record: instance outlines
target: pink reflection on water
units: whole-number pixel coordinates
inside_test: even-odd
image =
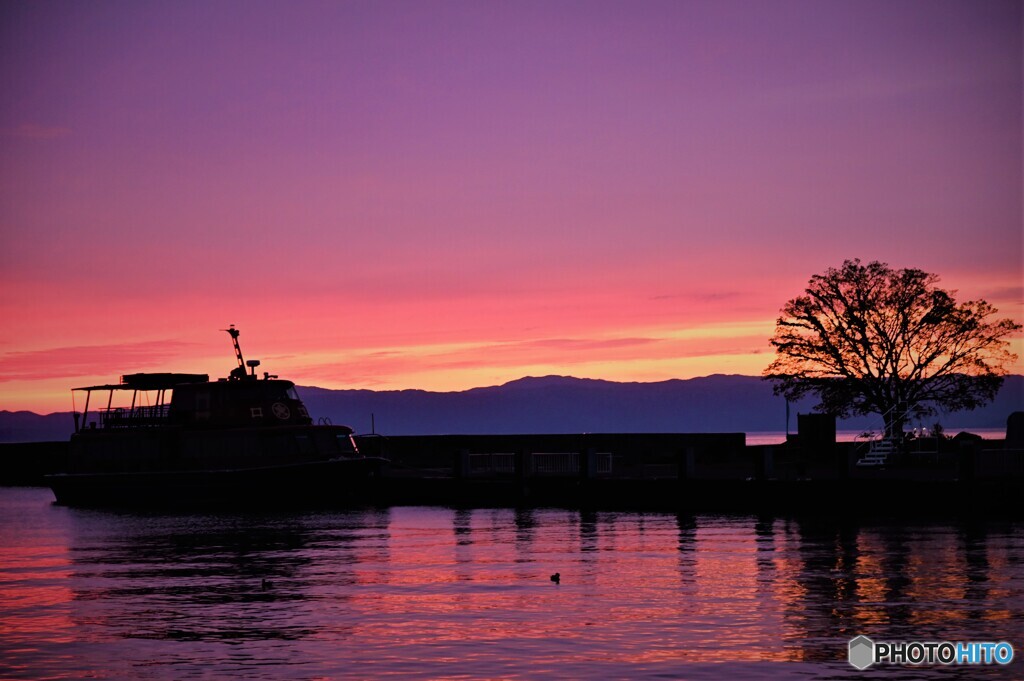
[[[770,580],[764,579],[751,525],[732,522],[701,528],[681,546],[676,517],[627,514],[580,514],[568,511],[450,511],[453,531],[444,534],[433,519],[425,522],[414,511],[395,510],[389,531],[392,542],[406,549],[392,554],[388,592],[354,596],[352,606],[364,609],[358,635],[371,639],[436,646],[472,643],[526,651],[556,660],[593,659],[634,664],[670,661],[780,661],[800,658],[793,648],[779,647],[780,630],[786,629],[785,607],[774,586],[791,578],[786,561],[772,562]],[[558,570],[563,582],[555,586],[547,577]]]
[[[18,516],[3,517],[0,511],[0,677],[44,678],[69,664],[73,659],[73,654],[65,651],[53,653],[48,652],[71,645],[78,636],[71,614],[72,591],[68,583],[71,567],[66,538],[59,529],[35,523],[37,519]],[[51,660],[45,666],[31,662],[45,656]]]
[[[0,644],[0,674],[55,678],[149,676],[160,678],[239,675],[249,678],[367,678],[532,677],[756,676],[807,662],[810,678],[831,678],[844,667],[845,642],[859,633],[891,638],[1020,638],[1024,601],[1024,539],[1018,526],[927,523],[917,525],[867,524],[826,520],[593,512],[550,509],[482,509],[406,508],[299,515],[235,516],[141,516],[73,511],[0,490]],[[263,578],[273,579],[273,589],[259,589]],[[548,577],[559,571],[560,585]]]

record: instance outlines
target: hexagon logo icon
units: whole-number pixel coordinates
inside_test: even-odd
[[[859,670],[863,670],[873,664],[874,660],[874,644],[872,640],[863,635],[861,635],[849,641],[849,649],[848,660],[851,665]]]

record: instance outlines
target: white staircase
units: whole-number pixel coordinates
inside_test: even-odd
[[[857,461],[857,466],[883,466],[887,464],[890,455],[897,453],[898,449],[898,444],[895,440],[886,438],[871,441],[868,452],[864,457]]]

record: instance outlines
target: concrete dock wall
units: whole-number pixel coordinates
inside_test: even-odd
[[[456,506],[544,505],[574,507],[740,512],[915,513],[996,513],[1019,516],[1024,510],[1018,500],[1024,495],[1024,450],[997,441],[973,442],[936,455],[911,453],[889,467],[867,468],[855,465],[861,454],[853,443],[831,443],[825,452],[801,442],[767,446],[746,446],[742,433],[718,434],[643,434],[364,436],[356,439],[363,454],[390,459],[367,502],[388,505],[422,504]],[[67,442],[0,444],[0,485],[43,485],[43,475],[63,470],[67,460]]]

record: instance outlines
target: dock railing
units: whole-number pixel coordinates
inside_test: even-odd
[[[580,476],[586,472],[592,476],[603,476],[612,475],[614,454],[610,452],[525,452],[518,456],[513,452],[496,452],[472,453],[463,451],[458,458],[461,475],[471,477],[498,477],[518,474],[523,477],[561,477]],[[585,458],[590,463],[586,470],[580,467]],[[522,470],[517,472],[516,463],[521,462]]]
[[[468,458],[468,473],[472,476],[507,475],[515,474],[515,454],[511,452],[497,452],[495,453],[469,453]]]

